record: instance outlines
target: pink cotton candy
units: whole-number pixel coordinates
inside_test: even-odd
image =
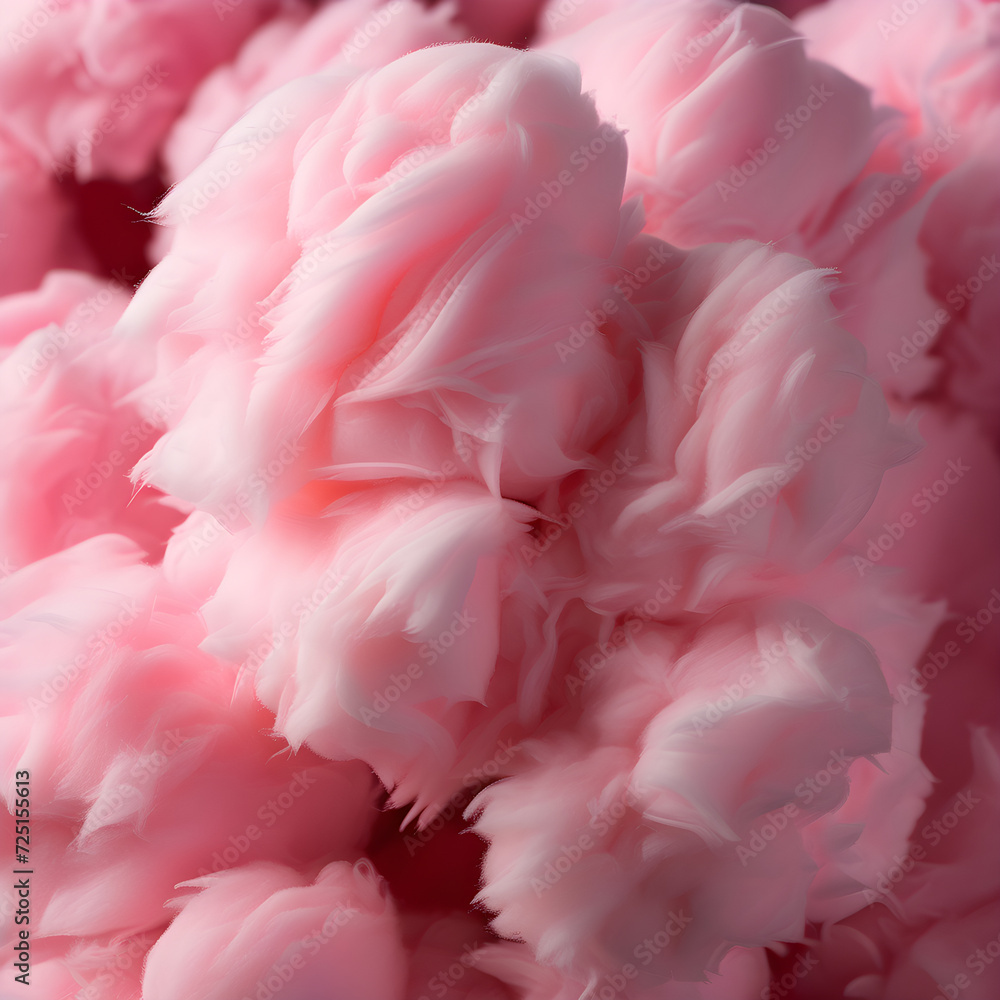
[[[951,319],[929,287],[931,260],[919,240],[931,195],[921,198],[924,186],[903,174],[871,174],[849,189],[840,201],[836,214],[811,236],[807,254],[840,272],[840,282],[830,296],[840,312],[842,325],[865,346],[870,370],[888,396],[911,400],[934,386],[944,367],[935,347],[949,335],[944,332]],[[891,214],[880,211],[884,202],[893,201]]]
[[[153,489],[137,494],[127,475],[132,465],[160,434],[166,417],[178,404],[169,395],[141,400],[134,395],[147,376],[142,359],[113,338],[111,331],[127,302],[127,292],[119,285],[76,272],[51,271],[39,289],[0,300],[0,321],[7,344],[0,345],[0,439],[7,462],[0,476],[0,548],[14,566],[23,566],[86,538],[107,532],[127,534],[156,556],[161,553],[171,528],[180,518]]]
[[[461,784],[463,773],[496,755],[504,724],[514,720],[513,706],[488,697],[495,669],[516,670],[516,663],[503,657],[516,623],[505,621],[504,597],[513,590],[532,590],[512,552],[532,512],[510,501],[498,501],[482,488],[458,483],[440,487],[426,500],[413,485],[378,489],[345,499],[331,516],[304,533],[293,524],[274,523],[233,555],[226,577],[204,611],[211,632],[207,646],[239,664],[254,680],[260,699],[277,713],[276,728],[295,748],[304,743],[334,760],[355,757],[368,761],[401,804],[415,798],[415,812],[440,805]],[[276,553],[282,551],[287,577],[275,580]],[[512,615],[520,606],[509,599],[505,612]]]
[[[893,702],[891,748],[876,757],[856,760],[851,768],[849,790],[842,804],[803,830],[807,849],[819,868],[810,886],[807,913],[811,921],[828,922],[846,917],[870,903],[883,873],[895,863],[893,858],[904,853],[933,788],[934,776],[921,759],[921,745],[925,735],[926,696],[909,688],[914,673],[924,667],[924,650],[948,615],[945,601],[922,602],[906,592],[904,583],[889,572],[859,579],[854,562],[843,556],[801,581],[802,594],[840,624],[873,646]],[[822,794],[827,776],[821,773],[796,790],[809,804]]]
[[[3,7],[0,29],[9,49],[0,68],[0,109],[13,136],[58,178],[72,172],[81,180],[104,176],[125,180],[140,177],[150,168],[161,140],[201,78],[210,70],[233,55],[246,36],[281,7],[281,0],[221,1],[213,5],[202,0],[107,0],[55,0],[41,5],[35,0],[13,0]]]
[[[997,758],[992,741],[981,730],[971,736],[977,765],[971,779],[958,794],[944,796],[918,823],[909,846],[880,871],[878,888],[867,893],[872,904],[845,921],[824,926],[818,940],[813,941],[797,971],[809,970],[811,996],[830,995],[812,987],[812,982],[825,983],[834,991],[871,1000],[903,1000],[915,996],[935,996],[937,984],[966,983],[967,995],[986,1000],[996,992],[996,978],[988,951],[996,939],[996,888],[1000,867],[987,829],[995,829]]]
[[[803,847],[799,826],[843,801],[851,759],[889,749],[890,697],[874,656],[865,643],[805,606],[788,603],[745,608],[720,614],[694,636],[663,629],[642,631],[600,668],[599,679],[576,678],[586,705],[575,733],[525,748],[538,764],[482,792],[472,809],[482,813],[476,828],[490,841],[482,898],[497,914],[493,925],[502,935],[525,937],[542,960],[584,977],[602,974],[629,960],[644,938],[666,928],[669,946],[648,957],[639,985],[651,986],[659,979],[699,980],[704,969],[715,970],[729,946],[763,946],[774,940],[797,940],[803,931],[805,894],[815,866]],[[727,710],[722,699],[749,669],[761,675],[751,694]],[[834,776],[817,795],[804,795],[805,780],[825,768]],[[780,815],[780,843],[767,847],[759,830]]]
[[[637,974],[647,953],[653,954],[640,943],[639,948],[642,957],[632,956],[633,961],[625,963],[620,971],[607,975],[596,984],[597,990],[614,991],[646,1000],[727,1000],[734,996],[752,998],[765,990],[768,980],[766,952],[762,949],[733,949],[722,961],[718,974],[709,973],[703,982],[692,983],[672,981],[648,990],[636,987]],[[574,1000],[595,986],[558,973],[531,960],[529,949],[508,944],[482,946],[475,953],[475,969],[491,974],[515,990],[514,995],[525,1000]],[[657,940],[650,940],[649,948],[657,948]]]
[[[867,346],[879,382],[904,398],[914,398],[943,378],[953,399],[978,411],[987,427],[996,427],[991,364],[996,291],[989,286],[996,269],[993,257],[1000,247],[992,221],[996,212],[993,177],[996,171],[997,101],[1000,91],[1000,53],[995,42],[997,7],[992,4],[949,2],[923,8],[913,17],[888,5],[874,9],[849,2],[817,6],[796,22],[810,40],[809,53],[829,60],[871,87],[875,104],[891,107],[890,127],[865,169],[865,176],[842,196],[833,214],[806,236],[807,254],[813,259],[842,269],[844,287],[835,299],[845,312],[845,325]]]
[[[73,996],[79,989],[79,982],[62,962],[55,960],[36,960],[32,967],[30,986],[37,992],[50,996]],[[21,974],[12,959],[0,967],[0,974],[5,982],[13,982],[15,976]]]
[[[649,602],[648,616],[663,617],[680,608],[707,608],[745,589],[747,580],[768,565],[804,568],[823,559],[858,521],[875,495],[883,471],[913,454],[914,444],[903,429],[891,422],[879,386],[866,376],[863,350],[833,322],[822,272],[808,269],[800,260],[748,243],[694,250],[677,269],[641,289],[632,301],[645,313],[646,324],[636,335],[643,385],[620,432],[605,442],[599,474],[581,474],[564,487],[563,509],[575,502],[580,509],[576,529],[590,574],[584,586],[588,602],[618,614]]]
[[[392,904],[380,888],[380,879],[369,862],[361,861],[353,866],[339,861],[325,867],[312,880],[280,865],[251,865],[189,884],[203,891],[183,899],[181,913],[150,952],[143,975],[143,1000],[198,998],[220,1000],[267,988],[272,979],[283,986],[283,996],[306,1000],[332,989],[342,995],[402,1000],[406,961]]]
[[[166,895],[177,882],[258,858],[304,864],[330,850],[349,855],[362,845],[371,819],[372,791],[368,770],[359,764],[327,765],[308,753],[291,758],[266,736],[261,706],[234,694],[235,671],[195,649],[204,632],[199,620],[174,601],[132,543],[111,535],[95,538],[12,575],[0,584],[5,636],[4,792],[11,803],[15,770],[28,770],[32,776],[32,812],[38,835],[37,864],[50,874],[33,897],[39,935],[90,937],[154,930],[167,919]],[[31,648],[32,673],[16,670]],[[296,822],[277,822],[293,809]]]
[[[981,128],[996,115],[1000,89],[1000,48],[996,45],[1000,11],[995,3],[972,0],[949,0],[921,6],[910,15],[886,0],[874,3],[857,0],[839,0],[807,10],[795,22],[808,40],[809,54],[834,65],[871,89],[875,102],[901,113],[905,154],[912,156],[914,167],[938,177],[944,165],[953,166],[978,139]]]
[[[451,22],[453,11],[447,4],[428,12],[415,0],[395,0],[388,4],[375,0],[340,0],[328,3],[311,17],[301,8],[269,21],[245,42],[236,61],[213,72],[201,84],[164,145],[169,177],[179,182],[209,153],[214,143],[265,94],[298,77],[327,70],[352,67],[359,71],[382,66],[407,52],[433,44],[460,40],[462,33]]]
[[[254,520],[321,470],[342,479],[470,475],[519,498],[538,492],[560,475],[594,463],[588,452],[621,411],[621,375],[605,344],[591,340],[567,362],[558,348],[611,287],[609,262],[619,238],[624,148],[619,132],[599,122],[570,64],[557,58],[472,45],[423,49],[354,84],[348,71],[302,79],[265,99],[233,129],[233,142],[261,131],[271,139],[234,161],[227,140],[164,201],[164,216],[178,225],[172,251],[143,285],[118,327],[130,338],[157,338],[160,366],[151,388],[176,394],[185,402],[166,434],[136,466],[135,476],[218,514],[234,507]],[[543,220],[532,221],[549,172],[581,148],[592,153],[585,172]],[[212,239],[223,219],[228,231],[245,233],[240,255]],[[271,194],[266,211],[242,194],[260,185]],[[220,170],[232,170],[232,184],[219,191],[212,178]],[[520,305],[504,301],[511,282],[523,285]],[[505,346],[514,335],[524,343],[515,354]],[[347,147],[338,139],[346,128],[355,137]],[[524,148],[520,129],[536,137]],[[476,186],[456,183],[474,174]]]
[[[1000,410],[995,359],[999,348],[998,331],[1000,324],[1000,258],[1000,195],[994,182],[1000,167],[1000,119],[985,134],[978,151],[946,177],[930,197],[919,238],[922,251],[930,258],[927,281],[935,296],[934,315],[925,320],[923,331],[943,356],[949,373],[948,388],[950,399],[976,412],[995,440],[1000,430]]]
[[[803,43],[785,19],[764,7],[716,0],[634,0],[601,8],[588,3],[541,35],[545,47],[581,63],[585,88],[595,88],[599,110],[627,131],[630,157],[627,193],[642,195],[650,232],[685,247],[713,241],[746,238],[780,241],[825,214],[841,189],[861,170],[873,142],[871,109],[864,89],[831,67],[806,57]],[[558,0],[550,0],[549,10],[558,10]]]
[[[1000,525],[988,515],[1000,497],[1000,466],[987,438],[968,415],[956,415],[939,406],[916,409],[913,419],[917,430],[926,443],[913,461],[888,472],[876,501],[848,540],[858,578],[866,577],[880,569],[904,569],[909,586],[934,601],[946,597],[954,610],[969,615],[981,606],[995,580],[996,562],[992,555],[1000,544]],[[975,534],[965,531],[970,522],[978,526]]]
[[[728,0],[327,0],[17,0],[0,17],[9,49],[0,72],[0,773],[8,856],[31,870],[30,924],[16,883],[0,890],[3,997],[32,993],[68,1000],[836,1000],[996,1000],[1000,870],[994,843],[1000,800],[1000,464],[996,397],[998,90],[995,2],[731,4]],[[30,800],[30,842],[14,841]],[[159,226],[144,279],[147,226]]]

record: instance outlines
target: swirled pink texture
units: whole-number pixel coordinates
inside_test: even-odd
[[[191,883],[202,892],[182,900],[181,913],[151,950],[144,971],[143,994],[147,1000],[171,1000],[194,996],[219,1000],[256,989],[287,967],[294,973],[294,995],[304,997],[329,988],[332,982],[345,996],[377,996],[395,1000],[403,998],[406,959],[391,902],[379,888],[380,879],[369,864],[336,862],[325,867],[310,881],[297,871],[277,865],[249,865]]]
[[[115,282],[104,282],[78,272],[50,271],[39,290],[8,296],[0,302],[0,324],[9,343],[0,346],[0,384],[2,391],[0,435],[6,460],[0,478],[0,547],[12,565],[21,567],[91,536],[113,532],[127,535],[158,556],[179,516],[151,489],[137,496],[123,474],[161,432],[165,415],[177,404],[168,397],[144,398],[139,390],[148,375],[148,365],[110,334],[128,299],[126,291]]]
[[[956,146],[941,161],[951,165],[980,140],[980,129],[996,117],[1000,86],[1000,54],[996,42],[1000,12],[995,3],[972,0],[946,0],[905,10],[886,2],[862,4],[855,0],[837,1],[806,10],[795,21],[808,40],[809,53],[839,68],[872,90],[874,101],[902,113],[904,129],[914,148],[941,128],[954,130]]]
[[[627,131],[630,153],[628,192],[642,194],[650,231],[682,246],[744,237],[780,241],[823,216],[839,192],[863,167],[871,141],[871,109],[862,87],[829,65],[807,57],[804,42],[783,17],[764,7],[717,0],[635,0],[600,7],[587,3],[542,34],[543,47],[571,57],[582,66],[585,86],[596,90],[599,109]]]
[[[735,608],[711,619],[694,637],[661,628],[645,630],[582,684],[583,713],[573,732],[531,745],[535,766],[483,792],[471,808],[482,815],[476,827],[490,840],[482,898],[499,913],[494,924],[499,933],[525,935],[541,958],[579,976],[615,972],[646,938],[666,928],[671,943],[644,962],[646,987],[663,978],[699,980],[704,969],[716,971],[727,945],[760,946],[775,938],[793,939],[802,932],[805,895],[815,867],[802,842],[800,827],[844,799],[851,759],[889,748],[890,697],[870,647],[808,607],[787,602]],[[803,795],[804,781],[825,768],[835,776],[818,795]],[[758,829],[781,816],[781,841],[765,849]],[[730,693],[749,669],[757,675],[744,699]],[[543,823],[532,812],[553,799],[562,806]],[[588,898],[586,909],[568,905],[572,898]],[[736,746],[744,748],[743,766],[737,764]],[[667,668],[670,686],[658,678]]]
[[[46,168],[59,176],[72,172],[81,180],[104,176],[125,180],[142,176],[151,166],[165,134],[201,78],[215,66],[233,56],[244,39],[267,17],[279,10],[282,0],[223,0],[215,4],[192,0],[14,0],[4,6],[0,26],[7,50],[0,66],[0,109],[11,132]]]
[[[417,48],[462,39],[463,33],[452,23],[453,11],[447,4],[428,12],[415,0],[393,0],[389,4],[374,0],[343,0],[327,4],[312,17],[299,8],[269,21],[244,43],[237,60],[214,71],[201,83],[163,145],[168,175],[173,180],[180,180],[189,174],[236,121],[266,94],[293,79],[330,69],[354,67],[360,72],[383,65]]]
[[[996,341],[998,281],[996,3],[739,5],[722,0],[550,0],[546,3],[188,0],[19,0],[0,15],[10,50],[0,72],[0,764],[10,855],[30,774],[31,987],[77,1000],[615,1000],[930,1000],[939,995],[995,1000],[997,967],[977,957],[996,940],[1000,871],[993,842],[1000,803],[1000,524]],[[133,290],[134,244],[96,208],[157,193],[155,266]],[[0,889],[3,992],[24,963],[17,886]]]
[[[234,554],[220,587],[204,608],[213,647],[252,672],[261,701],[276,712],[276,728],[295,748],[305,743],[329,758],[367,760],[400,803],[415,799],[416,812],[447,800],[469,767],[492,754],[504,720],[516,715],[515,706],[500,697],[493,673],[530,672],[531,661],[519,665],[509,649],[516,625],[508,620],[536,595],[514,556],[515,541],[526,531],[530,510],[466,482],[444,485],[434,498],[411,511],[413,487],[372,489],[343,507],[337,515],[304,534],[275,523]],[[274,577],[275,551],[284,551],[288,578],[280,583]],[[520,590],[527,600],[504,599]],[[540,634],[534,642],[541,652],[545,645]]]
[[[328,849],[346,855],[361,848],[372,818],[373,792],[368,770],[356,762],[334,766],[308,754],[274,759],[275,743],[263,734],[262,708],[249,696],[235,692],[234,671],[196,648],[204,633],[202,624],[127,538],[105,534],[36,562],[3,580],[4,653],[5,789],[10,789],[15,768],[31,772],[38,864],[52,873],[33,898],[39,935],[87,939],[154,931],[169,917],[164,907],[171,887],[180,881],[260,858],[299,864]],[[293,809],[296,823],[279,823],[278,818]],[[31,649],[32,670],[18,671]],[[52,634],[52,620],[63,626]]]
[[[166,433],[136,467],[135,476],[218,514],[228,504],[255,518],[310,478],[307,469],[327,468],[338,479],[454,477],[453,462],[498,492],[531,497],[560,475],[593,462],[587,452],[618,416],[622,379],[607,347],[593,340],[566,364],[555,345],[610,286],[606,266],[619,239],[623,143],[617,131],[601,124],[570,63],[553,57],[472,45],[420,50],[355,83],[353,72],[341,70],[296,81],[265,99],[233,129],[233,141],[252,137],[234,152],[227,141],[170,193],[163,206],[164,218],[179,225],[170,253],[137,293],[119,328],[127,336],[158,342],[157,386],[185,400]],[[518,222],[523,203],[543,190],[550,172],[581,148],[593,157],[544,223]],[[267,212],[241,194],[263,184],[272,194]],[[240,255],[218,240],[222,218],[229,233],[244,233]],[[515,313],[499,303],[511,281],[522,287]],[[251,477],[270,467],[266,489],[246,499]],[[504,346],[515,335],[525,340],[515,357]],[[217,430],[205,436],[203,420],[211,420]],[[472,172],[476,185],[455,183]]]

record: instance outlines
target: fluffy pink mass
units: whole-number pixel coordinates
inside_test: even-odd
[[[625,151],[619,132],[600,122],[572,64],[557,58],[480,45],[423,49],[361,79],[342,69],[293,82],[261,101],[164,201],[161,215],[178,226],[170,253],[146,281],[119,325],[127,336],[158,345],[157,385],[185,400],[164,436],[136,467],[136,477],[217,513],[227,509],[256,518],[323,468],[328,481],[471,476],[515,498],[534,496],[561,475],[593,463],[587,452],[620,414],[623,376],[606,345],[593,339],[567,360],[556,347],[611,288],[613,255],[622,232],[620,203]],[[585,157],[576,182],[537,226],[521,212],[575,153]],[[219,234],[243,233],[239,254]],[[267,469],[265,489],[247,488],[255,474]]]
[[[212,648],[254,670],[259,698],[276,712],[276,727],[295,748],[304,743],[328,757],[367,760],[400,803],[416,800],[415,809],[441,805],[460,784],[462,773],[492,754],[504,720],[514,709],[489,690],[497,664],[529,674],[531,662],[518,666],[510,651],[515,625],[508,619],[538,595],[514,557],[515,544],[534,512],[520,504],[497,499],[481,487],[462,482],[440,486],[437,495],[413,510],[413,487],[372,489],[341,509],[336,516],[307,528],[274,523],[236,552],[214,597],[204,607]],[[278,552],[283,553],[285,581],[274,579]],[[546,645],[540,634],[535,639],[540,661]]]
[[[6,462],[0,474],[0,548],[13,565],[20,567],[91,536],[113,531],[129,535],[151,552],[161,553],[172,527],[180,518],[152,489],[139,497],[123,475],[162,430],[164,416],[177,404],[168,397],[150,398],[135,393],[149,373],[142,359],[110,334],[129,298],[118,283],[100,281],[76,271],[50,271],[39,289],[0,299],[0,320],[7,343],[0,345],[0,435]]]
[[[263,734],[262,709],[250,698],[234,696],[234,671],[196,649],[204,628],[133,544],[120,536],[104,535],[32,564],[3,581],[0,596],[5,624],[4,676],[15,689],[5,696],[4,750],[12,767],[32,773],[38,862],[53,874],[33,899],[40,934],[88,938],[104,934],[133,934],[157,928],[166,920],[166,895],[177,882],[261,857],[299,864],[325,848],[347,855],[364,843],[373,803],[370,777],[360,764],[329,765],[309,755],[274,757],[276,745]],[[277,819],[292,808],[299,822],[280,824]],[[46,623],[56,618],[64,625],[54,636]],[[16,666],[30,658],[33,670],[19,673]],[[19,717],[14,709],[21,698],[28,710]],[[194,809],[198,824],[187,818]]]
[[[0,14],[0,31],[8,49],[0,66],[0,112],[13,135],[58,177],[70,171],[83,181],[99,175],[129,180],[148,171],[166,132],[201,78],[217,64],[232,57],[250,32],[281,7],[281,0],[221,0],[221,4],[190,0],[10,0]]]
[[[746,237],[778,242],[816,222],[866,162],[870,140],[871,112],[863,87],[828,65],[807,57],[804,43],[784,18],[767,8],[718,0],[630,0],[624,3],[582,4],[565,16],[543,18],[543,48],[568,56],[581,64],[585,88],[594,89],[599,109],[627,131],[629,147],[628,193],[641,194],[649,219],[649,230],[681,246]]]
[[[927,17],[913,17],[910,12],[886,1],[839,0],[804,11],[795,22],[808,41],[809,53],[843,70],[872,91],[875,102],[902,114],[905,131],[916,150],[946,131],[957,145],[944,160],[954,166],[962,151],[980,140],[979,129],[989,121],[996,121],[1000,94],[1000,59],[996,39],[1000,24],[1000,8],[994,3],[975,0],[949,0],[927,5]]]
[[[699,980],[705,968],[715,972],[728,944],[751,946],[801,935],[808,892],[817,864],[803,841],[803,827],[845,800],[852,759],[889,749],[890,695],[870,647],[856,635],[835,627],[813,608],[794,602],[774,601],[731,608],[692,633],[659,628],[645,630],[604,664],[566,686],[583,700],[573,731],[530,744],[533,766],[483,792],[471,809],[482,814],[477,827],[490,841],[482,897],[499,915],[494,923],[499,933],[525,935],[541,957],[581,976],[615,971],[642,940],[668,926],[670,943],[644,962],[647,986],[665,978]],[[809,782],[821,771],[827,777],[821,789]],[[587,908],[574,908],[569,900],[588,898]],[[776,818],[782,842],[773,844]]]
[[[629,415],[599,453],[602,475],[567,481],[566,504],[577,501],[580,542],[589,572],[583,586],[588,603],[619,614],[654,594],[668,566],[685,592],[669,608],[709,609],[746,591],[749,581],[774,567],[805,569],[827,556],[872,502],[884,470],[913,454],[906,433],[892,423],[879,386],[865,374],[862,348],[833,322],[822,272],[808,269],[802,261],[749,242],[693,250],[682,263],[640,289],[631,300],[645,322],[623,335],[622,351],[637,350],[642,382],[635,382]]]
[[[182,911],[149,953],[144,972],[143,993],[145,1000],[222,1000],[259,990],[276,974],[279,982],[286,981],[289,969],[295,978],[284,995],[305,1000],[329,989],[333,983],[342,995],[403,1000],[406,962],[394,909],[370,864],[362,861],[353,866],[341,861],[328,865],[310,881],[293,869],[273,864],[249,865],[188,884],[203,890],[194,897],[181,897]]]
[[[3,998],[26,982],[52,1000],[775,1000],[996,1000],[1000,870],[993,842],[1000,809],[1000,484],[997,337],[1000,262],[998,4],[965,1],[743,5],[721,0],[387,0],[16,0],[0,20],[0,501],[0,790],[12,818],[4,842],[29,881],[0,891]],[[149,195],[157,237],[131,240],[112,214]],[[143,255],[157,262],[134,289],[129,271]]]
[[[345,0],[327,5],[310,18],[305,10],[296,10],[268,21],[242,47],[238,60],[220,67],[202,82],[163,146],[169,176],[179,181],[203,160],[218,140],[262,97],[286,83],[311,73],[354,68],[358,73],[384,65],[411,50],[433,44],[460,40],[462,33],[452,22],[452,9],[446,5],[429,12],[415,0],[394,0],[386,5],[377,0]]]

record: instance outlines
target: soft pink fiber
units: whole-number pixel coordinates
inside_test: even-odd
[[[745,4],[719,0],[16,0],[0,12],[0,565],[0,786],[7,809],[0,999],[127,1000],[995,1000],[1000,993],[1000,520],[1000,4],[960,0]]]

